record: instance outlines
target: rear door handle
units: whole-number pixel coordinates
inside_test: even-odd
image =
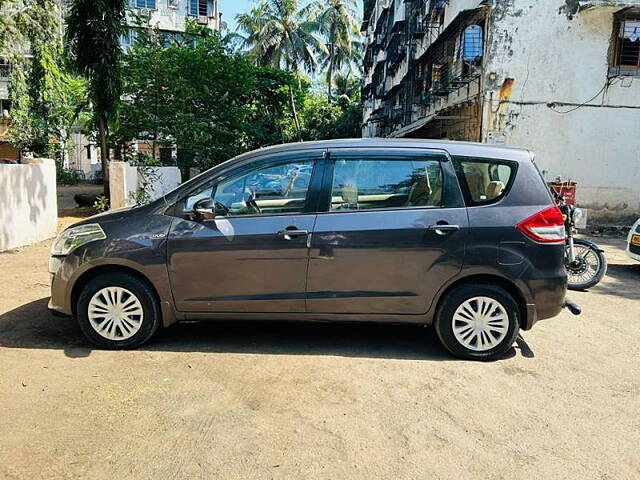
[[[288,240],[290,240],[293,238],[303,236],[308,236],[309,234],[310,233],[306,230],[290,229],[287,229],[277,232],[277,235],[283,237]]]
[[[458,225],[446,224],[435,224],[437,225],[432,225],[428,227],[428,230],[434,231],[438,234],[440,235],[444,235],[460,230],[460,226]]]

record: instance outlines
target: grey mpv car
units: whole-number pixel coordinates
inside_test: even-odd
[[[563,263],[564,221],[527,150],[451,142],[367,139],[288,144],[247,153],[210,169],[148,205],[113,211],[86,219],[62,232],[53,244],[50,265],[52,288],[50,309],[76,317],[86,337],[101,347],[121,349],[138,347],[150,339],[158,329],[183,320],[234,319],[354,321],[432,324],[445,347],[459,357],[485,359],[501,356],[510,348],[520,329],[528,330],[539,320],[557,315],[565,304],[566,276]]]

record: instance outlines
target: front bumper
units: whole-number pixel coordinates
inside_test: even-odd
[[[630,239],[627,244],[627,246],[626,250],[629,257],[637,261],[640,261],[640,246],[631,243]]]
[[[72,314],[69,303],[66,299],[67,291],[67,282],[62,280],[60,273],[61,273],[61,268],[66,257],[55,257],[51,256],[49,260],[49,268],[51,291],[51,295],[48,304],[48,308],[54,315],[71,316]]]
[[[48,304],[48,309],[50,313],[54,316],[59,317],[63,317],[68,318],[72,316],[70,315],[60,311],[59,308],[61,307],[57,307],[54,303],[50,297]]]
[[[634,235],[640,235],[640,220],[638,220],[631,228],[628,235],[627,239],[627,243],[626,250],[629,257],[637,261],[640,261],[640,245],[632,243],[632,238],[633,240]]]

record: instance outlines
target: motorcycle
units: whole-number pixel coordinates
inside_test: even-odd
[[[593,287],[601,281],[607,271],[607,261],[603,250],[595,243],[589,240],[575,237],[577,231],[576,226],[583,214],[581,210],[573,205],[567,204],[563,195],[551,188],[557,204],[565,220],[565,229],[566,233],[564,262],[568,278],[568,288],[572,290],[583,290]]]

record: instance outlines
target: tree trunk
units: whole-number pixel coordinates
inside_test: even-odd
[[[105,114],[100,114],[98,117],[98,138],[100,146],[101,162],[103,177],[104,195],[109,198],[109,174],[108,170],[109,160],[109,153],[107,145],[108,128]]]
[[[289,91],[291,107],[297,134],[299,141],[302,141],[301,130],[296,107],[295,100],[292,88],[290,84],[288,87]],[[301,82],[300,77],[298,73],[298,67],[297,62],[294,62],[292,66],[294,75],[296,75],[298,83],[298,88],[301,92]],[[287,71],[292,71],[289,64],[287,61]]]
[[[333,80],[334,58],[334,46],[333,42],[330,46],[330,61],[328,70],[327,75],[327,97],[328,103],[332,103],[332,84]]]
[[[300,141],[302,140],[299,121],[293,92],[291,85],[289,85],[289,92],[292,111],[297,134]]]

